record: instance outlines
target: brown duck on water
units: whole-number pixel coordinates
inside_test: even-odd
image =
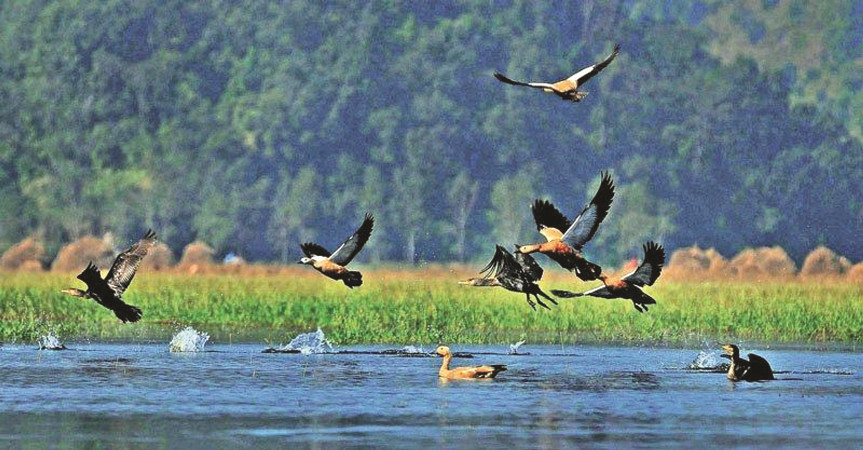
[[[632,300],[634,306],[640,313],[648,310],[647,304],[656,304],[656,300],[642,291],[640,287],[652,285],[660,275],[665,259],[665,251],[660,245],[653,242],[648,242],[643,247],[645,255],[641,265],[634,271],[620,278],[612,278],[603,273],[599,277],[603,282],[603,286],[581,293],[577,293],[561,290],[552,290],[553,294],[559,297],[566,298],[582,296],[591,296],[610,299],[621,298]]]
[[[344,284],[350,288],[362,285],[362,274],[358,271],[350,271],[345,268],[360,251],[368,240],[373,230],[374,220],[372,214],[366,214],[364,221],[357,231],[332,253],[316,243],[301,243],[301,248],[306,256],[301,258],[297,263],[310,265],[327,277],[337,280],[342,280]]]
[[[548,93],[552,93],[564,100],[578,102],[587,96],[587,92],[577,90],[582,86],[590,79],[610,64],[620,51],[620,46],[618,43],[614,48],[613,52],[603,61],[580,70],[566,79],[554,83],[540,82],[522,82],[513,80],[497,72],[493,75],[501,82],[512,85],[530,87],[540,89]]]
[[[721,356],[730,360],[730,366],[727,374],[727,378],[732,381],[752,381],[775,380],[771,366],[765,359],[753,353],[748,354],[749,361],[741,358],[738,347],[732,344],[722,346],[725,353]]]
[[[538,231],[548,240],[544,243],[520,246],[518,252],[525,254],[539,252],[551,258],[565,269],[572,271],[583,281],[597,280],[601,272],[601,267],[585,259],[582,253],[583,246],[592,239],[608,212],[614,196],[614,183],[609,173],[603,173],[599,188],[591,201],[572,222],[558,210],[554,206],[550,201],[536,200],[531,208]]]
[[[472,278],[458,283],[473,286],[499,286],[513,292],[525,293],[527,301],[531,308],[536,309],[535,304],[531,298],[532,294],[541,307],[551,309],[540,298],[540,296],[550,301],[556,305],[556,301],[545,293],[536,283],[542,278],[543,270],[530,255],[517,252],[513,255],[501,246],[497,244],[495,254],[490,262],[481,271],[485,276],[481,278]]]
[[[452,358],[452,354],[449,348],[445,346],[440,346],[436,349],[435,353],[443,357],[442,364],[438,374],[439,378],[450,379],[487,379],[494,378],[499,373],[506,370],[506,365],[490,365],[449,368],[449,364]]]
[[[124,252],[118,255],[104,280],[97,267],[91,262],[77,278],[87,285],[87,291],[73,288],[63,289],[62,293],[82,298],[88,298],[113,311],[122,322],[137,322],[142,316],[141,310],[122,301],[121,297],[133,279],[140,263],[147,254],[149,250],[156,242],[156,234],[150,229],[144,237]]]

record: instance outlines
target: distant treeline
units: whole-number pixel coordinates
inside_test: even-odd
[[[862,2],[733,2],[697,1],[467,2],[173,1],[99,2],[46,0],[4,2],[0,15],[0,252],[28,236],[37,236],[54,255],[65,241],[108,232],[130,242],[151,227],[173,249],[197,240],[208,242],[219,256],[232,252],[250,261],[291,261],[299,255],[298,243],[311,239],[333,248],[358,226],[365,211],[376,214],[376,231],[360,258],[366,261],[480,260],[489,258],[496,242],[506,245],[537,239],[527,205],[536,197],[549,198],[568,214],[575,214],[594,191],[601,170],[612,170],[619,189],[610,213],[587,251],[595,261],[611,265],[639,255],[642,242],[655,238],[671,249],[696,243],[733,255],[748,246],[781,245],[796,260],[823,244],[856,261],[863,259],[863,150],[861,139],[863,31],[854,20],[863,14]],[[579,104],[499,83],[491,76],[496,69],[520,79],[556,80],[605,56],[617,41],[624,49],[611,66],[584,87],[591,94]]]

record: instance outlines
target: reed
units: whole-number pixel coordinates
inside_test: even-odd
[[[863,335],[863,285],[851,282],[819,283],[802,281],[777,281],[661,282],[648,290],[659,302],[643,315],[636,312],[629,301],[588,298],[563,300],[551,311],[531,311],[521,295],[499,289],[462,287],[455,282],[467,274],[459,268],[436,268],[427,273],[416,270],[365,270],[365,284],[354,291],[308,270],[246,276],[218,275],[185,276],[152,272],[138,275],[124,300],[143,309],[145,318],[138,324],[121,324],[109,311],[90,301],[73,298],[59,292],[63,287],[82,286],[73,276],[48,273],[0,273],[0,341],[32,341],[51,329],[65,338],[146,339],[189,324],[219,337],[253,335],[274,341],[287,341],[297,332],[322,328],[333,342],[340,345],[380,343],[433,345],[439,343],[506,343],[525,338],[534,343],[573,343],[587,340],[681,342],[726,339],[744,339],[764,341],[819,341],[860,342]],[[545,290],[587,288],[597,283],[579,283],[567,274],[554,273],[542,283]]]

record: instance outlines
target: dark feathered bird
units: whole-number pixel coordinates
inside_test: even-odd
[[[366,214],[364,221],[357,231],[332,253],[316,243],[301,243],[301,249],[306,256],[300,259],[297,263],[310,265],[326,276],[336,280],[341,280],[350,288],[362,285],[362,274],[358,271],[348,271],[345,266],[358,254],[370,237],[374,224],[374,217],[370,214]]]
[[[583,246],[592,239],[608,212],[614,196],[614,183],[609,173],[603,173],[599,188],[591,201],[571,223],[551,202],[537,199],[531,207],[538,231],[548,240],[544,243],[519,246],[518,251],[524,254],[539,252],[551,258],[564,268],[573,272],[581,279],[587,281],[597,279],[601,272],[601,267],[586,260],[582,253]]]
[[[122,322],[137,322],[142,316],[141,310],[122,301],[122,295],[128,287],[133,279],[140,263],[147,254],[149,250],[156,242],[156,234],[149,229],[146,235],[124,252],[118,255],[104,279],[102,278],[99,270],[92,262],[76,277],[87,285],[87,291],[73,288],[63,290],[60,292],[77,297],[88,298],[113,311]]]
[[[530,255],[518,253],[513,254],[497,244],[495,253],[491,261],[479,272],[485,276],[481,278],[472,278],[458,283],[473,286],[499,286],[513,292],[524,293],[528,304],[535,310],[535,302],[530,298],[532,294],[539,305],[550,310],[548,305],[544,303],[540,297],[544,298],[557,305],[555,300],[540,289],[536,283],[542,278],[543,270]]]
[[[772,369],[768,362],[764,358],[752,353],[748,354],[749,360],[741,359],[738,346],[731,344],[722,346],[726,354],[720,356],[730,359],[730,363],[727,378],[732,381],[756,381],[771,380],[775,379]]]
[[[603,273],[599,277],[603,282],[603,286],[581,293],[576,293],[560,290],[552,290],[553,295],[566,298],[584,296],[589,296],[612,299],[621,298],[632,300],[634,306],[640,313],[648,310],[647,305],[657,303],[654,299],[642,291],[640,287],[652,285],[660,275],[665,259],[664,249],[659,245],[653,242],[649,242],[643,246],[645,255],[641,265],[632,272],[618,279],[612,278]]]
[[[500,81],[512,85],[529,87],[541,89],[545,92],[554,94],[565,100],[576,102],[581,101],[588,93],[577,89],[586,83],[586,82],[605,68],[616,57],[620,50],[620,46],[618,43],[614,48],[613,52],[603,61],[580,70],[566,79],[554,83],[540,82],[522,82],[513,80],[497,72],[493,75]]]

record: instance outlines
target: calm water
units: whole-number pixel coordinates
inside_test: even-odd
[[[453,346],[453,350],[475,353],[472,359],[454,359],[454,365],[502,363],[510,366],[497,380],[444,382],[435,378],[440,359],[373,354],[264,354],[262,345],[208,345],[205,352],[186,354],[168,353],[166,344],[69,344],[66,351],[36,351],[32,345],[0,347],[0,447],[220,448],[227,447],[434,447],[467,448],[517,445],[525,448],[699,446],[859,448],[863,443],[863,363],[860,351],[743,348],[766,357],[784,380],[761,383],[730,383],[723,374],[685,369],[703,349],[582,346],[558,347],[525,345],[520,351],[531,355],[507,355],[508,347]],[[337,350],[380,351],[385,347],[342,347]],[[718,350],[707,359],[718,362]]]

